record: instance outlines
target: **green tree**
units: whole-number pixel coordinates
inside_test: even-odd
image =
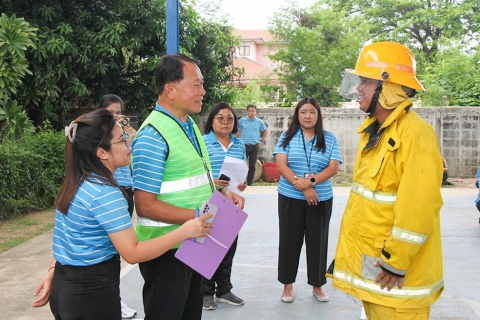
[[[22,89],[17,92],[16,97],[25,107],[37,126],[46,118],[59,129],[63,124],[66,113],[72,108],[92,108],[102,95],[109,92],[119,94],[127,103],[127,108],[138,109],[148,113],[148,108],[154,104],[156,97],[154,82],[154,67],[165,52],[165,0],[108,0],[92,1],[88,0],[72,1],[49,0],[41,1],[27,1],[5,0],[0,3],[0,12],[16,13],[38,28],[38,41],[35,49],[28,50],[26,57],[30,62],[33,74],[24,77]],[[201,68],[209,87],[215,88],[229,77],[229,72],[225,67],[232,58],[231,53],[236,41],[228,30],[219,23],[205,21],[195,12],[190,1],[182,1],[180,12],[180,52],[201,59],[203,64]],[[204,102],[208,105],[208,99],[219,99],[223,92],[216,92],[211,96],[206,96]]]
[[[15,14],[10,17],[2,13],[0,20],[0,142],[6,138],[19,139],[24,133],[34,133],[34,127],[23,110],[22,105],[19,106],[16,100],[10,99],[17,94],[17,89],[22,83],[22,78],[28,74],[32,74],[28,67],[28,62],[24,55],[28,47],[34,47],[35,33],[36,29],[29,27],[29,23],[22,18],[17,18]]]
[[[342,73],[345,68],[354,66],[358,52],[362,45],[368,38],[368,31],[366,23],[360,17],[354,18],[348,17],[346,12],[337,12],[328,5],[328,1],[321,1],[309,8],[298,10],[292,2],[275,14],[270,30],[273,34],[279,46],[273,47],[277,51],[269,57],[274,61],[280,62],[280,66],[276,71],[286,83],[288,90],[288,98],[293,101],[306,96],[315,97],[322,106],[337,106],[340,100],[338,93],[338,88],[341,82]]]
[[[428,91],[421,94],[422,105],[427,106],[437,106],[441,105],[442,97],[447,96],[446,105],[473,106],[480,106],[480,72],[478,56],[469,55],[456,48],[452,48],[447,50],[443,50],[437,54],[436,62],[427,67],[423,76],[422,80]]]
[[[406,45],[414,52],[417,62],[417,77],[426,84],[429,92],[420,95],[424,105],[439,105],[443,95],[447,95],[449,104],[470,105],[480,105],[478,79],[478,53],[480,13],[480,2],[476,0],[432,0],[428,1],[418,0],[322,0],[306,10],[295,10],[292,4],[290,9],[277,14],[272,30],[285,45],[272,57],[283,64],[279,72],[284,77],[289,87],[289,96],[296,94],[300,96],[319,94],[321,103],[327,105],[333,105],[338,102],[337,90],[339,72],[346,68],[353,68],[359,49],[369,41],[396,41]],[[336,40],[337,34],[341,34],[341,40]],[[339,66],[337,71],[331,65]]]
[[[470,46],[477,35],[480,25],[480,2],[476,0],[382,0],[371,1],[365,0],[331,0],[330,2],[337,11],[347,11],[349,16],[353,18],[360,16],[371,24],[371,38],[379,40],[393,40],[404,44],[423,55],[416,57],[429,63],[435,62],[435,56],[442,48],[446,40],[455,39],[460,46]]]
[[[0,101],[5,101],[10,99],[11,95],[17,94],[17,88],[22,82],[22,78],[27,74],[32,74],[28,67],[28,62],[25,57],[25,51],[30,47],[34,47],[35,33],[36,29],[29,27],[29,23],[22,18],[17,18],[15,14],[9,17],[3,12],[0,18]]]

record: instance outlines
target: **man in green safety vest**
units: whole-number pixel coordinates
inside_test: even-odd
[[[208,201],[215,189],[208,153],[199,129],[189,115],[200,112],[205,91],[203,87],[203,77],[198,65],[198,61],[180,54],[170,54],[164,56],[156,67],[155,73],[158,98],[155,108],[140,127],[132,146],[133,186],[137,216],[137,234],[139,241],[150,239],[167,233],[177,228],[186,221],[196,216],[203,202]],[[203,298],[203,279],[201,275],[174,257],[179,244],[161,256],[139,265],[144,281],[143,296],[145,319],[201,319]],[[226,189],[218,190],[242,209],[244,205],[244,198]]]

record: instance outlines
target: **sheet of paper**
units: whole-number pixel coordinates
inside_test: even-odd
[[[220,170],[220,176],[222,173],[231,178],[230,179],[228,189],[238,194],[241,194],[241,191],[237,189],[238,184],[242,184],[245,182],[248,172],[248,167],[245,161],[240,159],[235,158],[228,156],[226,156],[223,164]],[[217,176],[213,178],[218,178]]]

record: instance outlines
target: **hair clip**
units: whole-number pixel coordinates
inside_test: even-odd
[[[75,137],[78,124],[78,123],[75,122],[73,120],[68,127],[67,125],[65,128],[65,135],[69,140],[72,144]],[[73,128],[73,133],[72,131]]]

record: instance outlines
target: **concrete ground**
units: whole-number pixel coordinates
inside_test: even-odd
[[[295,301],[291,305],[280,302],[282,286],[277,280],[277,249],[278,243],[277,198],[276,187],[248,187],[245,193],[246,203],[245,210],[249,215],[240,235],[232,273],[233,292],[245,300],[245,305],[238,307],[220,303],[215,311],[203,311],[203,319],[309,319],[313,318],[328,319],[359,319],[361,314],[361,303],[356,299],[332,288],[330,278],[324,288],[331,298],[329,303],[319,303],[312,297],[311,288],[306,282],[306,272],[305,253],[302,254],[297,280],[294,286]],[[445,289],[440,299],[432,308],[431,319],[480,319],[480,280],[478,247],[480,243],[479,213],[476,209],[473,202],[477,195],[478,189],[443,188],[444,206],[441,210]],[[0,297],[0,319],[16,320],[53,319],[48,306],[38,309],[31,308],[34,288],[47,270],[50,263],[52,232],[48,232],[0,255],[0,282],[2,286]],[[131,307],[139,311],[135,319],[143,319],[141,292],[143,280],[136,265],[123,264],[121,290],[122,299]],[[348,196],[349,188],[334,188],[334,211],[331,218],[328,260],[333,259],[341,218]]]

